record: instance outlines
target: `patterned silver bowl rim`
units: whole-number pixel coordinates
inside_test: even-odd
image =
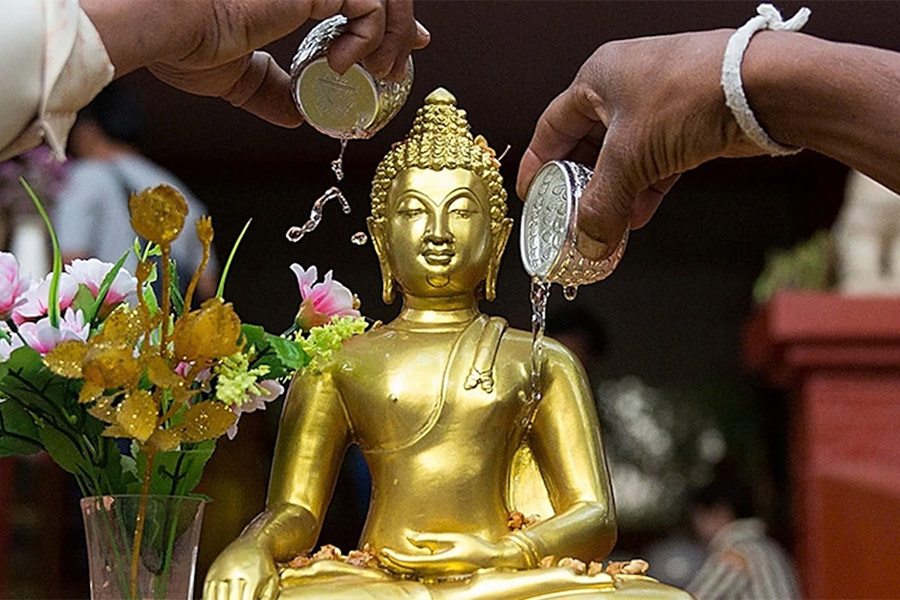
[[[627,244],[629,233],[627,229],[615,251],[604,260],[593,260],[583,256],[576,247],[577,225],[577,203],[594,172],[584,165],[570,161],[556,160],[546,163],[536,174],[527,193],[520,233],[520,252],[526,272],[543,280],[558,283],[565,287],[585,285],[604,279],[612,273],[620,262]],[[561,175],[565,188],[565,216],[561,223],[562,229],[554,233],[563,239],[557,254],[549,264],[535,264],[528,250],[529,234],[537,231],[540,236],[540,223],[533,222],[537,217],[532,210],[540,184],[544,177],[552,176],[554,170]]]
[[[376,92],[377,102],[376,114],[368,125],[349,132],[340,132],[319,127],[310,120],[311,125],[321,132],[334,138],[368,139],[383,127],[399,112],[410,93],[414,77],[414,69],[412,55],[407,60],[407,71],[402,81],[396,82],[378,78],[366,72]],[[349,21],[345,15],[335,15],[317,24],[300,43],[291,63],[291,94],[296,107],[303,115],[304,111],[298,92],[298,80],[305,67],[320,58],[325,57],[330,46],[341,34]]]

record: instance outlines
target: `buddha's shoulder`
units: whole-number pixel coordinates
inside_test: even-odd
[[[522,360],[530,362],[532,351],[532,333],[529,331],[508,327],[504,333],[498,348],[498,358],[509,360]],[[573,352],[560,342],[548,336],[544,336],[542,353],[544,360],[563,365],[570,364],[580,366],[580,362]]]

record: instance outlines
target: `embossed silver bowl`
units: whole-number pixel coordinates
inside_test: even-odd
[[[328,67],[326,54],[331,44],[342,32],[348,21],[342,14],[323,21],[313,28],[300,44],[291,64],[292,95],[296,106],[309,124],[322,133],[338,139],[366,139],[372,136],[393,118],[404,104],[412,86],[413,78],[413,62],[410,56],[406,74],[400,83],[377,78],[357,63],[351,66],[343,76]]]
[[[577,203],[592,175],[592,170],[583,165],[568,161],[551,161],[544,165],[535,176],[527,192],[520,233],[520,249],[522,261],[527,273],[542,280],[558,283],[567,288],[589,284],[607,278],[618,265],[624,253],[628,237],[627,229],[615,251],[603,260],[592,260],[581,255],[576,246],[577,224]]]

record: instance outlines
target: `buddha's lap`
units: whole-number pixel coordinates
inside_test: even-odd
[[[278,600],[332,599],[357,600],[405,599],[410,600],[609,600],[623,598],[630,600],[690,600],[691,596],[683,591],[643,576],[616,576],[614,580],[605,575],[592,577],[575,575],[572,571],[563,568],[537,569],[522,571],[482,571],[462,580],[425,583],[419,581],[398,579],[378,570],[357,568],[346,564],[328,561],[315,563],[300,569],[291,569],[282,574],[282,585]]]

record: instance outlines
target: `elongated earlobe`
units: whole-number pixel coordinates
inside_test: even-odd
[[[497,225],[492,227],[494,230],[492,236],[492,254],[488,267],[485,282],[484,294],[486,300],[493,301],[496,297],[496,287],[500,263],[513,226],[513,220],[510,218],[505,218]]]
[[[392,304],[395,298],[394,278],[387,258],[385,233],[383,223],[371,216],[367,218],[367,225],[378,259],[382,277],[382,295],[383,301],[387,304]]]

